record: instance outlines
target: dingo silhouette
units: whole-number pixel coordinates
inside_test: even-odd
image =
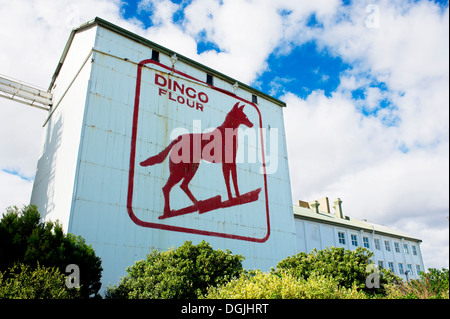
[[[192,212],[197,210],[201,213],[222,207],[227,207],[257,200],[260,189],[254,191],[241,196],[238,187],[236,164],[236,159],[238,144],[238,126],[244,125],[250,128],[254,126],[243,111],[244,105],[240,106],[238,101],[226,116],[222,125],[207,133],[193,133],[181,135],[170,143],[163,151],[141,162],[140,165],[144,167],[162,163],[170,152],[169,161],[169,166],[170,174],[167,182],[162,189],[165,201],[163,216],[158,217],[162,219]],[[191,192],[188,186],[195,174],[202,159],[212,163],[222,163],[222,169],[228,196],[228,202],[221,202],[221,197],[217,196],[205,201],[198,201]],[[170,210],[170,190],[183,179],[180,187],[187,195],[194,205],[178,212]],[[230,181],[230,175],[231,175],[236,196],[234,199],[232,196]]]

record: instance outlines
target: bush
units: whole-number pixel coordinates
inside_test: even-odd
[[[5,271],[16,263],[22,263],[34,268],[39,264],[46,267],[57,267],[61,274],[65,274],[66,267],[70,264],[77,264],[80,270],[80,283],[81,285],[80,296],[84,298],[97,295],[101,285],[100,281],[102,269],[101,264],[101,259],[95,255],[95,253],[91,246],[87,245],[82,237],[71,234],[64,235],[61,225],[57,222],[42,222],[41,217],[35,205],[25,206],[21,211],[17,207],[9,208],[0,221],[0,271]]]
[[[65,285],[66,278],[56,267],[50,268],[42,267],[38,265],[36,269],[33,269],[27,265],[21,264],[17,264],[5,272],[0,272],[0,299],[6,298],[11,299],[70,299],[78,296],[79,291],[75,289],[68,290]]]
[[[449,299],[449,273],[448,269],[444,269],[440,270],[432,268],[426,273],[421,272],[419,280],[411,280],[408,282],[400,282],[388,286],[387,289],[388,293],[386,298],[393,299]]]
[[[449,270],[444,268],[441,270],[430,268],[427,273],[421,273],[421,280],[429,283],[430,289],[435,295],[439,299],[444,298],[449,299]]]
[[[149,254],[145,260],[138,261],[132,266],[127,268],[127,275],[122,278],[118,286],[107,287],[106,298],[127,298],[131,299],[154,298],[175,298],[180,299],[195,298],[206,293],[207,287],[224,283],[239,275],[242,270],[242,263],[243,257],[239,255],[232,255],[230,251],[214,250],[209,244],[204,241],[194,246],[192,242],[188,241],[178,248],[160,252],[156,250]]]
[[[370,289],[366,287],[366,279],[376,267],[372,267],[372,270],[368,271],[371,267],[368,267],[371,263],[370,259],[374,253],[365,248],[358,247],[355,251],[347,250],[340,248],[332,247],[318,251],[315,249],[308,254],[301,252],[295,256],[289,257],[279,262],[277,266],[277,271],[287,272],[298,278],[308,279],[312,274],[330,276],[335,280],[339,286],[351,289],[355,286],[358,288],[371,295],[378,294],[386,294],[384,286],[399,279],[392,274],[392,272],[382,269],[379,273],[380,285],[380,289]]]
[[[311,274],[308,279],[299,278],[287,272],[269,273],[264,273],[258,270],[246,273],[235,279],[221,286],[209,288],[205,298],[210,299],[363,299],[367,296],[358,290],[354,284],[352,288],[347,289],[338,285],[336,279],[315,273]]]

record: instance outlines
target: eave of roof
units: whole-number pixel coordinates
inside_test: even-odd
[[[286,103],[258,90],[253,88],[246,84],[236,80],[224,74],[204,65],[178,53],[160,45],[145,38],[120,27],[103,19],[97,17],[85,23],[72,30],[51,80],[48,90],[50,92],[62,66],[73,39],[76,33],[97,25],[103,27],[151,48],[170,56],[176,54],[178,60],[212,75],[220,79],[233,85],[237,82],[239,87],[247,91],[282,107],[286,107]]]
[[[297,206],[294,205],[294,218],[317,222],[331,225],[339,227],[347,228],[359,231],[362,230],[370,233],[374,232],[374,233],[379,235],[397,238],[406,240],[418,242],[422,242],[422,240],[408,235],[401,232],[385,226],[364,221],[358,220],[351,218],[346,219],[344,218],[339,218],[332,214],[322,212],[316,213],[309,209]]]

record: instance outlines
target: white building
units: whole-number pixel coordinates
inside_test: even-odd
[[[197,62],[101,19],[97,18],[72,30],[50,85],[53,103],[48,115],[31,200],[46,220],[60,220],[65,232],[83,236],[102,260],[103,273],[102,278],[103,288],[126,274],[126,268],[155,249],[164,250],[182,245],[186,240],[197,244],[204,239],[216,249],[230,249],[233,253],[245,256],[244,266],[249,269],[256,268],[268,270],[280,260],[295,253],[295,234],[283,117],[284,103]],[[235,128],[246,128],[246,137],[238,145],[249,157],[236,161],[237,135],[226,140],[227,132],[240,132]],[[171,148],[186,151],[188,158],[178,161]],[[198,138],[204,146],[193,150]],[[191,157],[201,154],[201,162]],[[274,162],[278,169],[270,171]]]
[[[404,279],[418,279],[420,271],[425,271],[420,246],[421,240],[385,226],[371,223],[365,220],[357,220],[344,215],[342,209],[342,202],[339,198],[333,201],[334,212],[330,210],[330,200],[326,197],[310,202],[298,201],[298,206],[294,206],[294,215],[296,234],[296,244],[298,252],[304,252],[308,253],[315,248],[319,250],[329,247],[342,247],[346,249],[353,250],[359,247],[365,247],[374,253],[372,259],[375,265],[392,270],[394,274]]]

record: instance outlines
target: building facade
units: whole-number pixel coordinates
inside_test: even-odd
[[[295,233],[283,117],[284,103],[214,70],[101,19],[97,18],[72,31],[50,85],[54,100],[47,119],[31,200],[45,219],[61,221],[65,231],[84,237],[102,260],[103,272],[102,279],[103,287],[117,283],[135,261],[142,259],[154,249],[163,250],[182,245],[187,240],[196,244],[205,239],[215,249],[230,249],[233,253],[245,256],[244,265],[247,269],[258,268],[267,271],[280,260],[295,253]]]
[[[367,248],[373,252],[372,262],[382,268],[391,269],[394,274],[404,279],[418,279],[421,271],[425,271],[423,260],[420,247],[421,240],[385,226],[374,224],[364,220],[357,220],[344,215],[342,208],[342,202],[339,198],[333,201],[331,211],[329,201],[327,197],[310,202],[298,201],[298,205],[294,206],[294,220],[296,232],[296,243],[298,251],[309,253],[315,248],[319,250],[329,247],[341,247],[351,250],[361,247]]]

